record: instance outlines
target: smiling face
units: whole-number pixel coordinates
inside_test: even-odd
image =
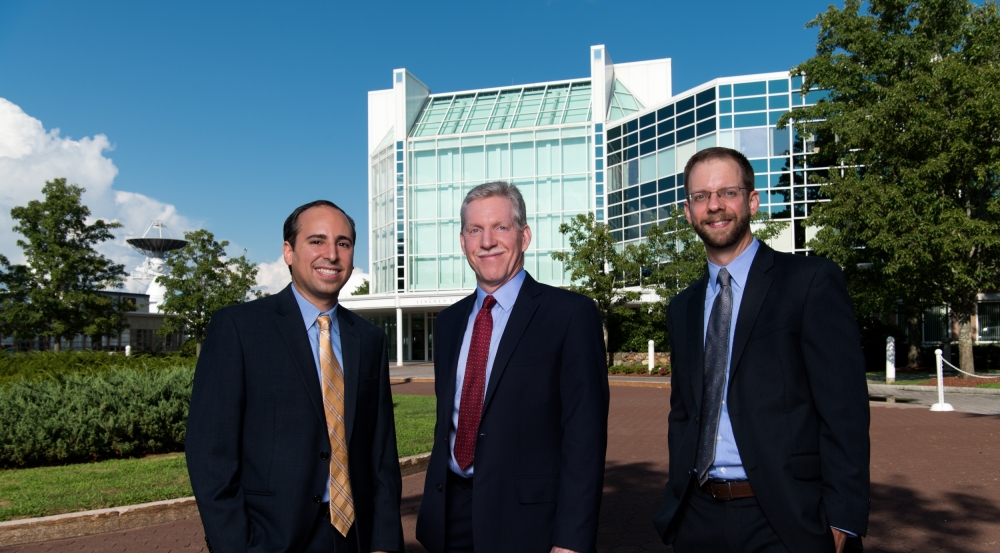
[[[298,228],[294,246],[286,241],[283,247],[284,260],[291,268],[292,281],[299,293],[311,303],[322,311],[327,311],[336,304],[340,291],[346,283],[353,270],[354,245],[350,223],[341,211],[327,206],[317,206],[306,210],[299,215],[297,224]]]
[[[739,165],[731,159],[717,158],[704,161],[691,168],[687,190],[690,197],[696,193],[709,193],[708,201],[700,203],[685,202],[684,209],[688,221],[705,244],[709,260],[718,265],[725,266],[739,255],[752,241],[750,218],[757,213],[759,206],[759,194],[754,190],[742,190],[737,198],[730,200],[721,199],[717,190],[733,187],[742,187],[742,173]]]
[[[515,223],[514,209],[507,197],[493,196],[473,201],[467,204],[465,214],[465,225],[460,234],[461,248],[477,277],[477,283],[487,294],[491,294],[517,274],[523,266],[524,254],[530,244],[531,232],[527,225],[520,230]]]

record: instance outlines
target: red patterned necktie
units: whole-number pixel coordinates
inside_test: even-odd
[[[477,433],[481,418],[486,382],[486,371],[493,325],[491,310],[497,301],[491,294],[484,299],[482,307],[475,319],[472,337],[467,357],[460,405],[459,420],[454,447],[454,456],[461,470],[467,470],[473,463]]]

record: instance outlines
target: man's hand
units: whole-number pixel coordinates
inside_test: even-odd
[[[578,552],[571,550],[563,548],[557,546],[553,546],[550,552],[551,553],[578,553]]]
[[[835,545],[835,549],[836,553],[842,553],[844,549],[848,535],[848,534],[842,531],[835,528],[831,528],[833,535]]]

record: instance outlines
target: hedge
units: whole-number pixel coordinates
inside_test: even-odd
[[[194,372],[192,366],[155,369],[113,368],[98,374],[52,374],[50,378],[39,380],[19,380],[0,387],[0,467],[10,468],[59,464],[136,456],[183,450],[186,422]]]
[[[126,357],[123,353],[114,353],[89,351],[55,352],[29,352],[9,354],[0,354],[0,386],[12,382],[24,380],[43,380],[70,374],[104,374],[116,369],[136,369],[155,370],[173,368],[180,366],[194,368],[197,359],[174,354],[157,356],[141,354]]]

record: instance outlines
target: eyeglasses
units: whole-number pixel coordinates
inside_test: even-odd
[[[736,186],[718,189],[714,192],[721,201],[733,201],[739,198],[742,191],[748,190],[746,188]],[[688,195],[688,201],[694,204],[702,204],[707,203],[710,199],[714,191],[698,191],[692,192]]]

